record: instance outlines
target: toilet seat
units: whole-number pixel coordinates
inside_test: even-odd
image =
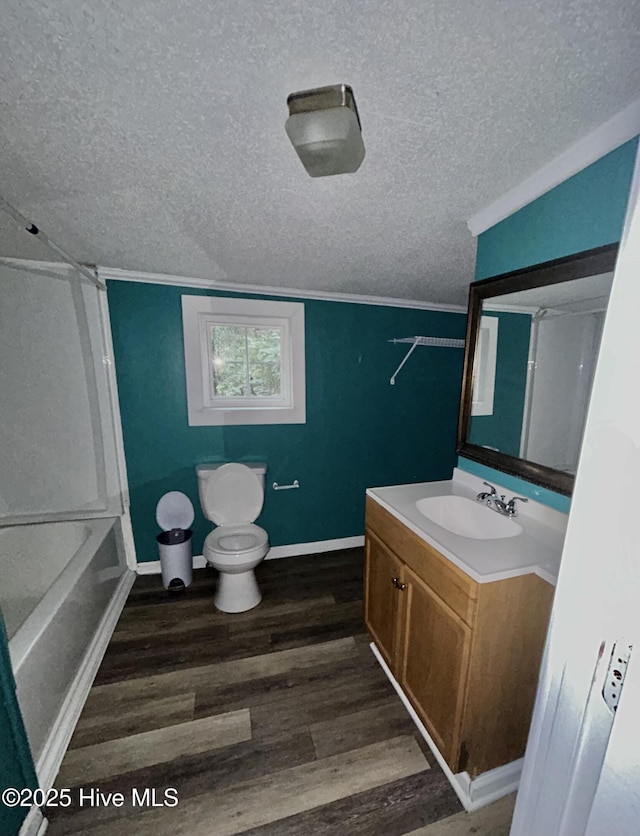
[[[204,545],[205,552],[209,550],[215,553],[229,556],[233,555],[241,558],[252,552],[265,547],[268,541],[267,531],[252,523],[240,523],[238,524],[221,525],[215,529],[206,537]]]

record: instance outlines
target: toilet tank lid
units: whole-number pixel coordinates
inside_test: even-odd
[[[211,463],[204,463],[196,465],[196,472],[198,476],[213,472],[229,462],[213,462]],[[236,462],[246,466],[259,475],[266,475],[267,466],[266,463],[260,462]]]

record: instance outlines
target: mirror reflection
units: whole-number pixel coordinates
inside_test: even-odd
[[[587,410],[613,274],[607,272],[555,284],[523,290],[482,299],[473,370],[473,384],[467,441],[482,448],[542,465],[567,474],[575,474],[579,456]]]

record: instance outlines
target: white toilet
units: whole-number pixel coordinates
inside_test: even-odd
[[[253,571],[270,550],[266,530],[253,524],[263,507],[266,464],[203,464],[196,467],[200,501],[205,517],[218,525],[206,538],[203,551],[206,561],[220,572],[214,603],[217,609],[228,613],[243,612],[258,605],[262,597]]]

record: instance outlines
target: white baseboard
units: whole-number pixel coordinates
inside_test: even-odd
[[[87,650],[80,668],[73,681],[36,766],[40,788],[46,792],[52,787],[92,684],[129,593],[135,579],[135,572],[127,571],[122,577],[109,603]]]
[[[272,547],[266,557],[267,560],[301,556],[306,555],[359,547],[364,545],[364,535],[360,535],[350,537],[281,546]]]
[[[27,816],[23,822],[19,832],[19,836],[44,836],[48,827],[48,819],[43,814],[41,809],[35,805],[31,807]]]
[[[482,774],[471,780],[467,772],[454,774],[441,754],[433,740],[375,645],[372,641],[370,648],[387,676],[414,722],[448,779],[466,811],[471,812],[481,808],[516,790],[519,784],[523,758]]]
[[[470,805],[467,809],[471,811],[487,805],[517,790],[519,786],[523,762],[522,758],[481,774],[472,781],[466,772],[458,774],[454,776],[465,793],[470,799]]]
[[[137,562],[136,573],[140,575],[152,575],[161,573],[161,564],[159,559],[154,561]],[[203,555],[193,555],[193,569],[205,568],[207,564]]]
[[[272,547],[267,555],[266,560],[293,557],[359,547],[364,545],[364,535],[350,537]],[[135,571],[140,575],[160,574],[161,570],[160,560],[155,561],[139,562]],[[207,564],[203,555],[194,555],[193,560],[193,569],[204,568]]]

